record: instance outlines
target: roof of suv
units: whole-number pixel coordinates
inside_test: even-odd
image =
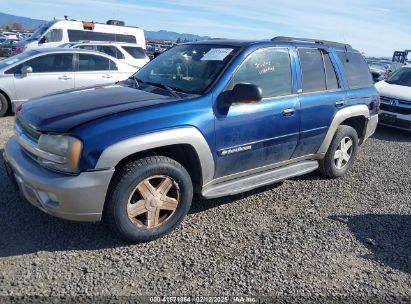
[[[330,47],[340,49],[348,49],[352,50],[351,45],[337,42],[317,39],[304,38],[282,37],[274,37],[273,39],[261,40],[243,40],[221,39],[216,39],[206,40],[186,43],[189,44],[209,44],[230,46],[239,47],[247,47],[251,45],[258,44],[263,44],[270,43],[280,45],[282,44],[302,46],[314,46],[312,45]]]

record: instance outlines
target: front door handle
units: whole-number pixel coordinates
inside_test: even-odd
[[[64,75],[60,77],[58,77],[58,79],[63,80],[69,80],[73,78],[66,76],[68,75]]]
[[[113,75],[107,74],[106,74],[101,77],[105,78],[113,78]]]
[[[345,101],[341,100],[342,101],[337,101],[335,104],[336,107],[341,107],[345,105]]]
[[[284,109],[282,113],[283,113],[283,116],[293,116],[295,113],[295,109],[293,108],[287,108],[289,109]]]

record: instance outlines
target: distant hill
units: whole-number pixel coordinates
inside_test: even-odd
[[[207,40],[211,38],[207,36],[200,36],[192,34],[182,33],[182,34],[175,32],[173,32],[162,30],[158,31],[145,31],[145,35],[147,39],[156,40],[166,40],[175,41],[179,38],[183,40],[195,41],[196,40]]]
[[[37,28],[39,26],[45,22],[44,20],[31,19],[31,18],[16,16],[3,13],[0,12],[0,26],[3,26],[12,23],[17,23],[21,24],[24,28],[29,29]]]
[[[188,40],[192,41],[199,40],[206,40],[210,38],[207,36],[200,36],[192,34],[171,32],[163,30],[158,31],[145,31],[146,38],[154,40],[166,40],[175,41],[179,38],[183,40]],[[46,22],[46,21],[17,16],[12,15],[3,13],[0,12],[0,26],[4,26],[8,24],[16,22],[21,24],[24,28],[29,29],[37,28],[37,27]]]

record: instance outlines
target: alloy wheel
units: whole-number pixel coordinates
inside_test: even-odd
[[[340,141],[340,142],[334,155],[334,160],[336,168],[340,170],[341,169],[345,167],[350,160],[351,159],[353,142],[351,138],[347,136]]]
[[[151,229],[159,227],[172,217],[176,210],[180,201],[180,190],[177,183],[170,176],[160,175],[156,175],[145,179],[137,185],[130,195],[127,206],[128,217],[133,224],[140,228],[147,229]]]

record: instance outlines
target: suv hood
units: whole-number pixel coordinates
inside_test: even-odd
[[[411,101],[411,87],[407,86],[398,85],[390,84],[384,81],[381,81],[377,83],[376,82],[375,86],[381,96],[409,101]]]
[[[39,131],[50,132],[67,132],[71,129],[77,126],[95,119],[125,111],[179,100],[177,98],[160,95],[120,85],[110,85],[99,87],[87,88],[79,90],[66,91],[40,98],[31,100],[23,104],[22,109],[18,115],[26,122]]]

